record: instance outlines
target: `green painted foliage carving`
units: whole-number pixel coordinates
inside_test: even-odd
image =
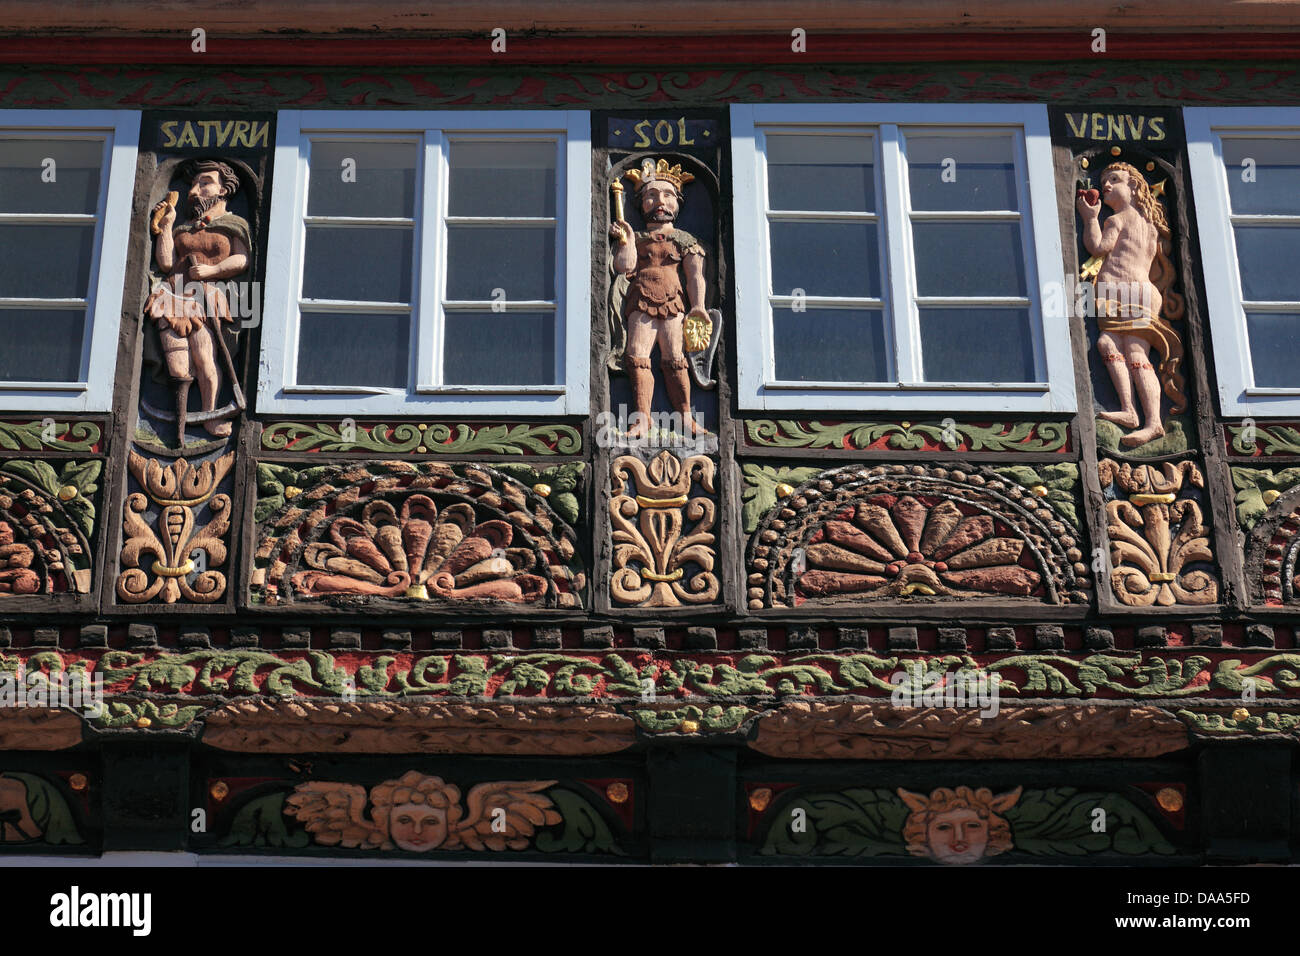
[[[1036,453],[1063,451],[1067,445],[1068,424],[1064,422],[1019,422],[982,425],[950,420],[920,423],[870,423],[856,422],[824,423],[819,421],[773,420],[756,419],[745,422],[747,440],[752,444],[765,447],[859,450],[870,448],[883,440],[886,448],[901,451],[954,451],[959,450]]]
[[[1155,854],[1165,855],[1177,852],[1146,814],[1127,798],[1117,793],[1080,792],[1076,788],[1061,787],[1039,791],[1025,791],[1017,803],[1003,814],[1011,825],[1016,850],[1040,856],[1056,855],[1077,856],[1106,852],[1132,856]],[[1104,832],[1095,830],[1104,822]]]
[[[102,436],[102,431],[98,423],[87,421],[56,421],[48,420],[21,422],[0,422],[0,449],[16,451],[20,450],[35,451],[46,449],[62,451],[92,452]]]
[[[369,426],[327,423],[277,422],[267,426],[261,436],[262,447],[269,450],[316,451],[336,452],[361,450],[394,454],[407,453],[459,455],[467,454],[556,455],[580,454],[582,449],[581,433],[572,426],[564,424],[505,424],[493,425],[400,423],[394,426],[375,424]]]
[[[812,467],[765,466],[756,464],[744,464],[741,469],[745,486],[742,492],[742,514],[745,533],[751,533],[756,529],[764,514],[777,503],[777,486],[783,483],[795,486],[810,479],[820,473],[821,469]]]
[[[50,845],[82,845],[85,841],[78,829],[72,812],[67,802],[56,786],[42,777],[26,773],[6,771],[0,774],[0,778],[13,780],[23,784],[29,816],[41,833],[30,842],[38,842]]]
[[[558,833],[553,827],[538,834],[535,845],[538,850],[548,853],[605,853],[624,855],[624,851],[619,847],[611,830],[598,811],[584,798],[566,789],[557,787],[546,791],[563,818]]]
[[[580,461],[537,470],[529,465],[506,463],[495,464],[494,468],[540,494],[538,487],[543,485],[548,487],[547,502],[558,515],[571,525],[578,523],[581,516],[581,506],[578,491],[586,465]]]
[[[52,463],[42,460],[10,460],[0,463],[0,472],[7,472],[25,480],[56,501],[81,532],[88,538],[92,535],[95,521],[95,509],[93,497],[98,488],[97,482],[104,465],[99,459],[82,462],[66,461],[57,472]],[[66,498],[59,493],[65,488],[72,488],[76,493]]]
[[[301,848],[310,844],[310,837],[306,829],[289,829],[283,810],[287,792],[279,791],[250,800],[236,814],[226,835],[220,840],[219,845],[225,847],[246,847]]]
[[[774,819],[761,848],[764,855],[825,856],[908,856],[902,833],[909,811],[896,793],[883,789],[849,789],[844,791],[809,794],[783,805]],[[796,830],[793,825],[798,809],[805,811],[806,827]]]
[[[1041,857],[1074,857],[1098,854],[1129,856],[1168,855],[1177,852],[1149,816],[1130,799],[1115,792],[1083,792],[1070,786],[1023,792],[1014,805],[999,814],[1010,825],[1012,844],[1009,852]],[[887,789],[855,789],[808,793],[779,804],[761,843],[760,852],[765,855],[831,857],[911,857],[903,833],[911,812],[896,792]]]
[[[1300,466],[1277,471],[1234,466],[1230,468],[1233,484],[1236,491],[1235,500],[1238,523],[1243,530],[1249,531],[1264,515],[1278,495],[1300,484]]]
[[[1251,456],[1262,455],[1300,454],[1300,429],[1287,425],[1277,424],[1273,425],[1227,425],[1228,434],[1232,437],[1231,449],[1238,454]],[[1262,443],[1263,449],[1257,448]]]
[[[994,471],[1033,493],[1035,488],[1046,489],[1044,499],[1077,531],[1080,527],[1077,514],[1077,494],[1079,483],[1079,469],[1075,463],[994,467]]]

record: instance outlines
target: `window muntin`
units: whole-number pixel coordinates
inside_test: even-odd
[[[741,315],[740,397],[744,408],[816,407],[952,409],[954,390],[968,396],[975,408],[1068,411],[1075,406],[1063,294],[1058,314],[1042,315],[1048,281],[1064,287],[1045,111],[1038,107],[897,107],[824,105],[811,107],[747,106],[733,107],[738,280]],[[756,267],[746,267],[746,249],[752,245]],[[741,231],[748,222],[756,228],[752,240]]]
[[[271,246],[290,251],[297,302],[268,279],[268,322],[274,321],[273,301],[289,298],[283,350],[264,372],[259,406],[269,411],[360,414],[427,411],[436,402],[440,413],[509,412],[582,413],[586,408],[589,299],[587,272],[576,267],[589,252],[590,193],[588,120],[584,112],[511,113],[327,114],[281,115],[277,163],[292,163],[300,183],[292,215],[302,234],[293,240],[273,207]],[[368,196],[352,195],[340,172],[353,159],[358,183],[372,167],[378,172]]]
[[[1300,109],[1190,109],[1186,111],[1189,155],[1206,277],[1207,298],[1223,414],[1300,414],[1300,275],[1294,265],[1300,257]]]
[[[60,112],[0,111],[0,258],[6,263],[0,277],[0,409],[40,411],[108,411],[115,358],[139,120],[139,113]]]

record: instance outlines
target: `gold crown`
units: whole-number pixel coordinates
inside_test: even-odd
[[[661,157],[657,162],[647,157],[642,163],[640,169],[630,169],[623,175],[632,181],[639,191],[652,182],[665,181],[673,185],[679,193],[684,185],[695,180],[693,174],[683,171],[680,164],[671,166]]]

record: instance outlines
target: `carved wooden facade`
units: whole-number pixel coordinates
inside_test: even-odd
[[[683,66],[616,44],[591,66],[481,62],[447,68],[288,66],[44,61],[0,36],[0,137],[21,126],[14,111],[140,110],[129,231],[104,238],[129,250],[120,280],[121,326],[92,358],[116,377],[111,405],[51,416],[37,397],[0,393],[0,811],[0,852],[97,853],[106,847],[287,854],[503,856],[600,861],[1019,863],[1294,860],[1291,758],[1299,740],[1300,415],[1223,416],[1206,290],[1223,267],[1202,257],[1206,218],[1192,201],[1188,108],[1300,107],[1295,66],[1271,47],[1251,64],[1154,45],[1149,65],[1077,51],[1055,63],[975,54],[972,67],[837,49],[840,62],[766,57]],[[977,404],[908,408],[905,389],[754,409],[737,392],[761,306],[738,293],[746,256],[767,255],[738,203],[732,104],[882,102],[895,106],[953,104],[1017,102],[1043,108],[1048,177],[1036,168],[1026,229],[1052,225],[1069,340],[1043,343],[1073,372],[1071,407],[1011,412]],[[401,414],[266,414],[264,289],[286,268],[276,243],[292,230],[349,228],[307,209],[285,219],[283,112],[329,108],[332,114],[418,111],[578,110],[586,124],[511,133],[559,142],[558,182],[580,158],[587,223],[560,206],[527,227],[580,230],[591,261],[569,262],[537,312],[580,284],[591,314],[567,307],[556,336],[591,340],[586,378],[543,383],[586,412],[534,415],[464,387],[485,414],[442,414],[428,394]],[[1143,310],[1103,288],[1129,277],[1160,304]],[[984,835],[955,847],[932,824],[974,820]],[[60,707],[70,686],[101,686],[102,708]],[[889,209],[828,210],[841,221],[885,222]],[[364,315],[415,314],[410,302],[372,301]],[[372,216],[365,228],[400,231],[419,216]],[[1098,807],[1123,825],[1100,837],[1088,824]],[[1113,248],[1150,239],[1124,272]],[[1285,779],[1286,800],[1257,795],[1274,775]],[[194,807],[214,822],[203,835],[187,826]],[[153,800],[145,770],[171,776]],[[477,322],[497,315],[484,292]],[[1043,289],[1024,294],[1045,315]]]

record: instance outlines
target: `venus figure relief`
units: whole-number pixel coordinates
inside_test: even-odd
[[[1100,417],[1127,430],[1120,443],[1129,448],[1141,446],[1166,434],[1161,417],[1161,393],[1170,397],[1172,416],[1185,410],[1187,403],[1178,367],[1184,353],[1180,337],[1167,320],[1182,318],[1183,298],[1170,290],[1175,274],[1170,260],[1171,232],[1159,199],[1140,171],[1128,163],[1115,162],[1102,171],[1099,202],[1089,202],[1090,197],[1081,190],[1075,205],[1083,221],[1083,243],[1093,258],[1085,264],[1081,278],[1094,278],[1097,322],[1100,330],[1097,347],[1119,399],[1120,409],[1100,412]],[[1158,369],[1149,361],[1152,347],[1160,357]],[[1100,215],[1102,203],[1112,211],[1102,224]]]
[[[616,243],[613,255],[613,270],[630,281],[622,309],[626,324],[626,358],[636,415],[627,434],[629,438],[641,438],[649,432],[654,383],[650,352],[658,342],[665,387],[688,435],[702,435],[707,431],[694,421],[691,411],[690,364],[685,353],[704,350],[710,341],[712,322],[706,306],[705,251],[694,235],[674,227],[682,201],[682,188],[696,177],[660,158],[657,162],[649,158],[623,175],[636,186],[640,209],[648,229],[638,234],[622,216],[622,182],[613,183],[616,200],[609,234]]]

